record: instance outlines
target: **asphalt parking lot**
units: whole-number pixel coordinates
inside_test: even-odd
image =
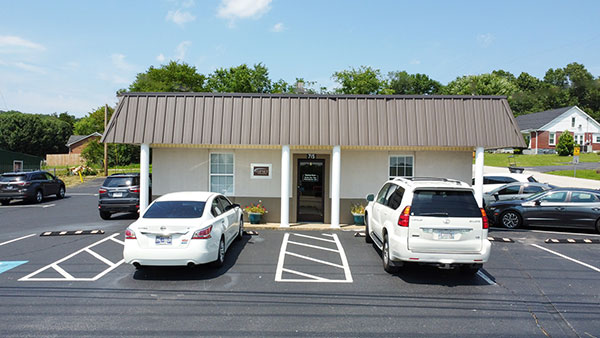
[[[490,234],[494,239],[491,259],[481,272],[471,277],[449,270],[411,265],[393,276],[383,272],[378,251],[353,231],[317,231],[287,232],[275,230],[259,230],[257,235],[246,235],[228,250],[225,266],[218,269],[207,265],[193,268],[152,268],[139,271],[122,263],[123,230],[136,219],[129,215],[120,215],[108,221],[101,220],[96,209],[98,187],[92,182],[67,192],[67,198],[61,200],[49,199],[38,205],[15,203],[0,209],[0,331],[2,336],[171,336],[196,335],[227,336],[433,336],[596,337],[600,336],[600,246],[597,234],[583,232],[491,229]],[[100,230],[77,235],[60,235],[61,231]],[[55,232],[55,236],[39,236],[45,232]]]

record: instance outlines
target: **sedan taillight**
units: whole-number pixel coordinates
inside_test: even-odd
[[[136,239],[136,236],[134,231],[129,228],[127,228],[125,232],[125,239]]]
[[[204,228],[193,233],[192,239],[206,239],[211,238],[211,235],[210,234],[212,230],[212,224],[211,226]]]

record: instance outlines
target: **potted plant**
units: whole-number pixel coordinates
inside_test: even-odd
[[[262,206],[260,199],[257,205],[255,205],[252,203],[244,208],[244,212],[246,212],[247,213],[251,224],[259,224],[261,219],[262,214],[268,213],[268,212],[264,206]]]
[[[351,208],[351,212],[354,218],[354,224],[359,225],[364,225],[365,206],[361,204],[353,204]]]

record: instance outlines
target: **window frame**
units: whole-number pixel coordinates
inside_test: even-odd
[[[573,116],[571,120],[571,127],[574,128],[576,123],[576,117]]]
[[[387,169],[388,179],[391,180],[398,177],[415,177],[415,156],[413,155],[392,154],[391,154],[388,157]],[[394,157],[410,157],[412,160],[412,175],[410,176],[392,176],[390,175],[391,163],[391,158]]]
[[[23,172],[24,170],[24,161],[22,160],[13,160],[13,172]],[[16,166],[15,166],[18,162],[20,165],[20,170],[16,170]]]
[[[552,146],[555,146],[556,144],[556,132],[549,132],[549,140],[548,144]]]
[[[220,152],[214,151],[216,152],[209,152],[209,162],[208,175],[209,173],[208,182],[208,190],[212,192],[211,188],[212,184],[212,176],[219,176],[223,177],[232,176],[232,187],[231,196],[235,196],[235,152]],[[212,154],[219,155],[232,155],[232,173],[230,174],[212,173]],[[220,191],[215,191],[215,193],[221,194],[225,195],[226,194]]]

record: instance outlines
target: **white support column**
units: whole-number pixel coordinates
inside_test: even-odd
[[[340,146],[334,146],[332,154],[332,161],[331,178],[332,182],[331,201],[331,228],[339,228],[340,224],[340,194],[341,172],[341,151]]]
[[[149,202],[149,167],[150,149],[149,144],[141,144],[140,163],[140,205],[139,210],[141,216],[148,206]]]
[[[538,131],[535,132],[536,136],[536,142],[535,153],[537,156],[538,152],[538,148],[539,138]]]
[[[474,189],[474,195],[478,204],[480,208],[483,207],[483,180],[484,158],[484,147],[477,147],[475,157],[475,176],[474,174],[475,183],[473,187]]]
[[[290,145],[282,145],[281,172],[281,210],[280,227],[289,227],[289,206],[290,184],[290,178],[291,174],[290,169]]]

